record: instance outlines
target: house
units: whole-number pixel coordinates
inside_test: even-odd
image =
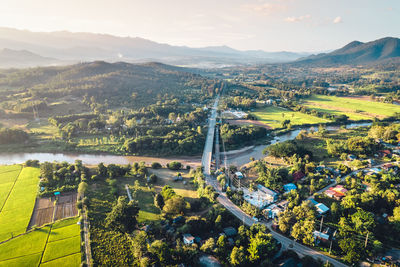
[[[322,203],[319,203],[315,205],[317,212],[321,215],[325,214],[330,210],[327,206]]]
[[[302,179],[306,176],[303,172],[299,171],[296,171],[296,172],[292,174],[293,179],[297,182],[298,181]]]
[[[271,204],[265,209],[263,211],[264,216],[268,219],[274,219],[278,217],[280,213],[284,211],[284,208],[276,204]]]
[[[264,208],[268,205],[276,201],[277,201],[279,194],[274,191],[267,188],[261,185],[257,185],[257,190],[253,191],[248,190],[247,188],[243,188],[243,193],[244,193],[243,197],[247,202],[256,207],[259,209],[263,209]]]
[[[391,151],[386,149],[387,150],[383,150],[379,151],[379,156],[384,157],[391,157],[391,153],[392,155]]]
[[[267,197],[268,198],[273,202],[277,201],[279,194],[276,192],[263,186],[259,184],[257,185],[258,191],[259,191],[263,192]]]
[[[297,186],[296,185],[292,183],[287,183],[289,184],[285,184],[283,187],[284,191],[287,193],[293,190],[296,190],[297,188]]]
[[[358,159],[357,158],[355,155],[351,154],[349,154],[347,158],[350,162],[351,161]]]
[[[338,185],[334,187],[331,187],[323,193],[329,197],[334,198],[338,200],[339,200],[346,195],[347,191],[347,189],[345,189],[343,185]]]
[[[185,245],[190,245],[194,244],[194,242],[195,238],[190,234],[184,234],[183,237],[183,241]]]
[[[240,179],[244,178],[244,174],[243,176],[242,172],[238,172],[240,171],[236,172],[235,171],[235,176],[239,179]]]
[[[330,238],[330,235],[319,231],[314,231],[313,234],[315,239],[318,239],[322,241],[328,242]]]
[[[236,235],[237,234],[237,230],[235,228],[231,227],[227,227],[223,229],[224,234],[228,237],[231,237]]]

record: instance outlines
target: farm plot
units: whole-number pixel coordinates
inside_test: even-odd
[[[29,225],[28,229],[30,229],[34,226],[38,227],[48,223],[51,223],[53,219],[54,207],[54,199],[52,198],[38,198],[36,201],[35,206]]]
[[[77,200],[77,193],[68,193],[60,196],[57,202],[55,209],[55,220],[59,220],[65,218],[73,217],[78,215],[78,211],[76,206]]]
[[[273,128],[277,128],[282,127],[282,123],[286,120],[289,120],[291,125],[315,124],[329,122],[329,120],[327,119],[320,118],[310,115],[299,112],[292,111],[281,107],[269,106],[270,107],[261,108],[252,113],[257,119],[258,121],[267,125]]]
[[[70,219],[59,221],[50,226],[42,227],[10,240],[0,245],[0,266],[79,266],[81,262],[80,245],[80,226],[77,224],[78,218],[70,218]]]
[[[351,120],[372,119],[376,117],[381,119],[387,117],[392,116],[396,112],[400,112],[400,106],[392,104],[369,101],[364,99],[360,99],[347,97],[342,97],[319,95],[314,95],[308,99],[303,103],[309,108],[314,109],[325,112],[338,115],[343,114],[347,115]]]
[[[0,225],[2,226],[0,229],[0,241],[3,241],[25,232],[29,224],[35,203],[35,199],[37,192],[37,188],[39,172],[38,168],[27,167],[23,168],[6,200],[0,213]]]
[[[13,165],[11,166],[0,166],[0,213],[6,201],[6,200],[9,196],[11,190],[15,183],[22,168],[22,166],[20,165]]]

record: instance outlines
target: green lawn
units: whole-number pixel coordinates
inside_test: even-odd
[[[251,114],[257,118],[257,120],[270,126],[273,128],[277,128],[282,127],[282,122],[285,120],[290,120],[291,125],[314,124],[330,122],[328,121],[330,120],[321,118],[299,112],[291,111],[280,107],[270,106],[268,107],[260,108]]]
[[[349,98],[332,96],[318,95],[314,95],[307,99],[304,104],[309,108],[315,109],[317,110],[339,115],[344,114],[348,116],[352,120],[371,119],[375,117],[384,118],[392,115],[396,112],[400,112],[400,106],[398,105],[377,102],[365,100]]]
[[[68,219],[59,221],[54,223],[52,227],[48,226],[42,227],[10,240],[0,245],[0,266],[40,266],[55,266],[79,266],[81,262],[80,245],[80,227],[76,224],[79,218],[70,218]]]
[[[6,240],[14,236],[25,232],[28,226],[33,210],[37,193],[39,172],[39,168],[27,167],[22,170],[17,179],[13,188],[6,201],[0,214],[0,241]]]

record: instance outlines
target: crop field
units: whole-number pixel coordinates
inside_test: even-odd
[[[286,120],[290,120],[291,125],[313,124],[324,123],[331,121],[330,120],[317,117],[299,112],[291,111],[280,107],[270,106],[268,107],[256,109],[256,111],[251,113],[257,118],[257,120],[270,126],[273,128],[277,128],[282,127],[282,122]]]
[[[80,228],[77,224],[78,218],[72,218],[57,222],[52,225],[42,227],[10,240],[0,245],[0,266],[79,266],[81,262],[80,245]]]
[[[303,103],[309,108],[316,109],[316,110],[338,115],[343,114],[347,115],[351,120],[372,119],[376,117],[381,119],[386,117],[391,116],[396,112],[400,112],[400,106],[398,105],[383,103],[361,99],[346,97],[342,97],[319,95],[315,95],[308,99]]]
[[[11,166],[0,166],[0,212],[2,210],[6,200],[7,199],[12,188],[23,166],[19,165],[13,165]]]
[[[23,233],[27,230],[33,210],[37,193],[39,169],[30,167],[25,167],[20,173],[13,186],[8,190],[11,190],[6,198],[2,209],[0,213],[0,241],[3,241],[15,236]],[[6,175],[4,180],[11,180]]]

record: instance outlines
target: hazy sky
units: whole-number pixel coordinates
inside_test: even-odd
[[[367,41],[387,36],[400,37],[400,0],[195,0],[0,0],[0,26],[39,31],[48,31],[67,30],[75,32],[87,32],[106,33],[122,36],[141,37],[159,42],[196,47],[204,46],[227,45],[239,49],[260,49],[268,51],[321,51],[340,47],[353,40]]]

